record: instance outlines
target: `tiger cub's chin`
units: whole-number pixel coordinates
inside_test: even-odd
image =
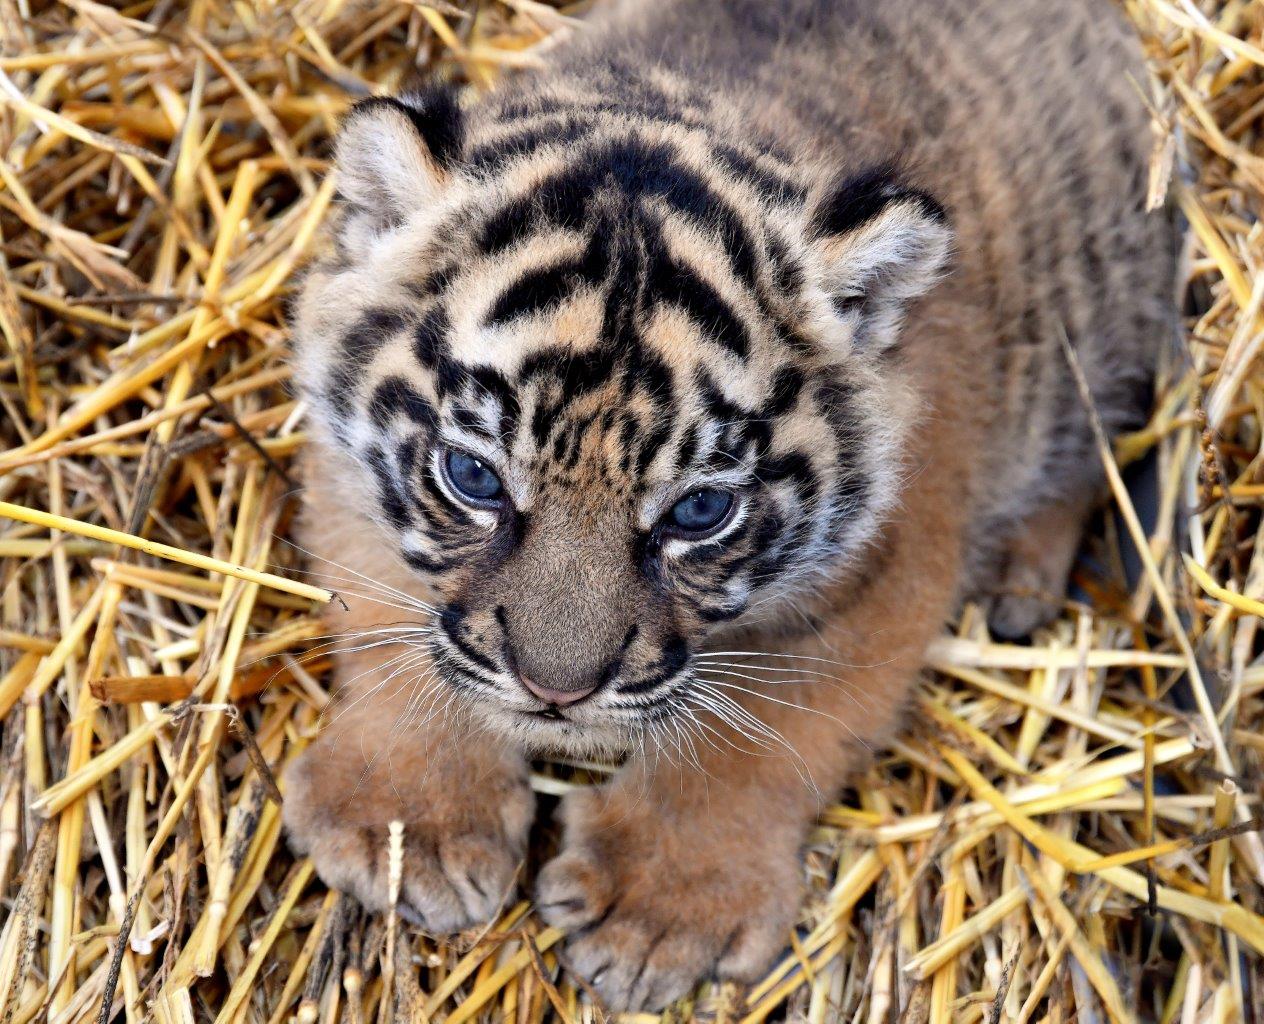
[[[1091,435],[1058,341],[1068,335],[1109,430],[1122,430],[1143,414],[1155,347],[1171,328],[1175,249],[1168,217],[1143,213],[1149,134],[1136,47],[1121,22],[1094,0],[886,0],[881,4],[795,0],[668,0],[652,5],[613,4],[539,69],[472,104],[443,89],[365,101],[348,114],[336,146],[338,202],[330,255],[308,273],[296,310],[296,369],[311,416],[303,542],[349,603],[329,616],[344,637],[330,722],[288,777],[286,823],[326,880],[382,907],[388,822],[404,823],[403,910],[431,931],[459,930],[491,919],[520,883],[533,807],[526,756],[538,748],[626,759],[605,784],[565,795],[563,847],[535,880],[538,912],[569,931],[562,958],[614,1009],[661,1007],[707,975],[752,981],[784,945],[799,908],[799,849],[818,808],[894,729],[927,644],[964,594],[986,601],[999,634],[1024,634],[1057,610],[1084,517],[1100,486]]]

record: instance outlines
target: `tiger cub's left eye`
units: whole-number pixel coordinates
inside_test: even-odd
[[[734,497],[731,492],[712,488],[697,490],[683,498],[673,506],[667,517],[669,524],[683,533],[695,536],[705,535],[715,530],[725,522],[734,503]]]
[[[501,495],[503,488],[501,481],[494,471],[478,458],[463,452],[449,451],[445,459],[445,468],[449,481],[460,496],[476,504],[483,504],[494,501]]]

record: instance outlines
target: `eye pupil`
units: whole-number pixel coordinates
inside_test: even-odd
[[[502,484],[498,476],[485,463],[473,456],[460,452],[449,452],[446,457],[446,469],[449,480],[461,496],[476,501],[489,501],[498,497],[502,490]]]
[[[669,517],[672,524],[682,530],[692,533],[704,533],[717,527],[725,520],[733,503],[733,495],[729,492],[716,489],[702,489],[685,496],[673,506]]]

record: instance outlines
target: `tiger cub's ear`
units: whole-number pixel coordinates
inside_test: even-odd
[[[905,308],[936,284],[950,257],[953,236],[944,207],[926,192],[905,185],[891,168],[880,167],[852,176],[828,191],[814,208],[809,227],[819,258],[820,284],[828,297],[853,352],[880,352],[894,345]]]
[[[410,213],[434,200],[459,156],[463,140],[463,116],[452,90],[438,88],[425,92],[365,100],[355,105],[344,121],[336,143],[336,172],[339,195],[358,214],[366,216],[377,229],[401,223]]]

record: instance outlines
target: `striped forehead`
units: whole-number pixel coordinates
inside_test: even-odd
[[[683,344],[709,346],[743,359],[765,338],[759,337],[761,322],[773,319],[759,297],[768,295],[770,273],[783,285],[787,244],[770,233],[766,209],[712,167],[687,140],[647,140],[631,134],[577,153],[541,153],[519,161],[485,189],[471,188],[468,201],[454,211],[429,244],[431,262],[445,266],[444,273],[427,276],[414,286],[423,294],[430,288],[443,316],[443,344],[453,359],[510,372],[547,346],[581,352],[601,344],[645,343],[674,364]]]

